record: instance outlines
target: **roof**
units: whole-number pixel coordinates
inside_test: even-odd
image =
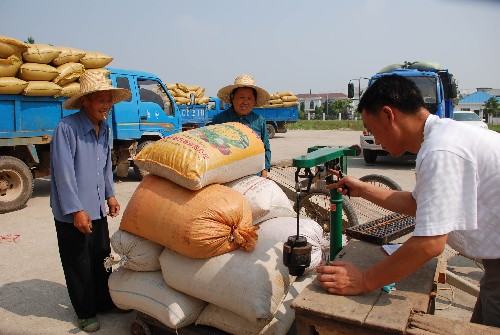
[[[328,99],[348,99],[347,95],[343,93],[320,93],[316,94],[296,94],[296,96],[300,99],[326,99],[328,96]]]
[[[466,103],[480,103],[478,104],[484,103],[490,99],[492,97],[494,97],[494,95],[481,91],[468,95],[467,97],[460,99],[459,103],[461,104]]]
[[[491,89],[486,92],[494,96],[499,97],[500,97],[500,89]]]

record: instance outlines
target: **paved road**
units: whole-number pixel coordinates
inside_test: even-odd
[[[84,334],[78,330],[74,312],[70,303],[58,254],[56,235],[49,204],[50,182],[48,178],[36,180],[34,193],[26,207],[18,211],[0,215],[0,294],[0,334]],[[350,146],[359,142],[359,132],[343,131],[290,131],[285,134],[278,134],[271,141],[273,163],[285,161],[304,154],[310,146],[321,145]],[[414,185],[414,162],[406,159],[382,158],[374,165],[367,166],[362,157],[349,158],[349,173],[357,177],[373,173],[385,175],[396,181],[406,190],[411,190]],[[130,325],[136,313],[104,315],[99,316],[102,327],[99,334],[120,335],[130,334]],[[455,305],[442,312],[444,316],[461,319],[468,319],[474,299],[466,295],[462,297],[455,294]],[[116,197],[124,208],[139,183],[130,177],[116,182]],[[458,271],[463,271],[465,275],[476,280],[480,274],[479,269],[458,267]],[[109,228],[112,235],[118,228],[121,217],[110,219]],[[446,306],[447,301],[442,300],[442,306]]]

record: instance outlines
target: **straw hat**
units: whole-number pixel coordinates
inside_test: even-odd
[[[220,89],[217,94],[218,98],[227,103],[231,103],[230,99],[230,95],[232,91],[236,88],[243,87],[247,87],[254,88],[257,93],[256,105],[257,107],[265,105],[270,99],[269,93],[265,90],[255,85],[255,81],[253,77],[246,74],[244,74],[239,76],[234,80],[234,84],[226,86]]]
[[[104,91],[111,91],[112,95],[112,103],[115,104],[124,100],[128,99],[131,95],[130,90],[121,88],[116,88],[111,85],[106,78],[102,72],[92,71],[86,71],[81,75],[79,80],[80,84],[80,92],[69,99],[64,103],[63,107],[66,109],[79,109],[83,106],[80,98],[84,96],[95,92]]]

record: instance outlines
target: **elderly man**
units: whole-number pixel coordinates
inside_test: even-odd
[[[110,85],[102,73],[86,72],[80,78],[81,92],[64,103],[64,109],[79,109],[80,111],[62,119],[54,131],[51,146],[51,186],[50,203],[54,217],[61,261],[71,302],[77,315],[79,328],[90,333],[101,328],[95,314],[116,308],[111,299],[108,287],[108,274],[103,265],[104,259],[111,251],[106,215],[116,217],[120,211],[120,206],[115,197],[112,172],[110,140],[110,129],[106,120],[111,107],[115,104],[130,97],[130,91],[116,88]]]
[[[317,268],[318,279],[327,292],[344,295],[355,295],[374,290],[408,276],[428,261],[442,253],[447,243],[466,257],[482,259],[485,272],[480,284],[480,293],[470,322],[500,327],[500,208],[498,204],[500,200],[500,146],[491,144],[500,142],[500,134],[430,114],[416,85],[408,79],[394,74],[379,79],[367,89],[360,101],[358,109],[362,114],[364,126],[373,134],[376,142],[395,157],[407,152],[418,153],[415,167],[416,185],[412,192],[382,189],[347,176],[329,186],[346,194],[348,189],[351,196],[359,196],[392,211],[415,216],[415,229],[412,235],[398,250],[381,262],[364,271],[351,264],[337,261]]]

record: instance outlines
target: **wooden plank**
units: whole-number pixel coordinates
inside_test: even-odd
[[[464,321],[454,320],[433,315],[417,313],[411,316],[406,332],[406,334],[415,335],[429,334],[450,335],[500,335],[500,328],[485,326]]]

